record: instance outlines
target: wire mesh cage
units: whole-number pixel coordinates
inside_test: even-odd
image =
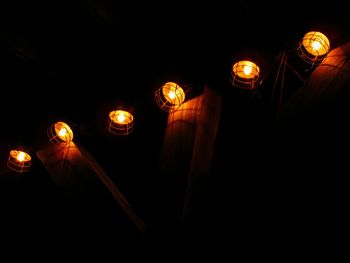
[[[232,85],[243,89],[251,90],[256,88],[257,86],[258,81],[260,77],[260,69],[256,63],[247,60],[243,60],[238,62],[237,62],[232,66],[231,75],[231,79]]]
[[[167,112],[176,111],[181,105],[185,100],[185,92],[183,88],[176,83],[174,82],[166,82],[165,84],[155,91],[155,98],[158,105],[161,109]]]
[[[114,110],[109,113],[108,126],[108,131],[113,134],[120,135],[126,135],[130,134],[133,130],[134,126],[134,119],[133,115],[129,112],[124,110]]]
[[[31,156],[27,153],[23,151],[15,150],[11,150],[9,156],[7,163],[7,165],[10,169],[19,173],[28,172],[31,166],[31,160],[32,160]]]
[[[70,144],[70,143],[73,139],[73,132],[69,125],[64,122],[60,121],[51,125],[47,130],[47,134],[50,141],[51,142],[59,146],[66,146]]]
[[[317,65],[321,63],[325,58],[329,52],[330,48],[330,43],[328,39],[323,33],[316,31],[312,31],[307,33],[306,33],[299,43],[297,50],[298,52],[299,57],[306,62],[312,65]]]

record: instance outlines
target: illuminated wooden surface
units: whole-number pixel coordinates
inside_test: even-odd
[[[275,136],[276,152],[271,158],[274,162],[272,180],[287,182],[305,182],[312,183],[319,182],[328,183],[333,181],[342,182],[348,173],[348,159],[346,153],[350,146],[350,142],[347,138],[350,132],[347,121],[350,113],[349,101],[350,63],[348,58],[350,54],[350,42],[331,51],[323,63],[317,66],[305,82],[287,102],[279,116],[276,130],[279,136]]]
[[[159,218],[164,221],[158,223],[166,227],[178,223],[179,221],[191,219],[198,211],[203,195],[206,195],[209,188],[208,183],[208,179],[214,144],[216,136],[220,113],[221,105],[220,97],[213,92],[209,88],[205,88],[203,94],[182,104],[178,110],[168,115],[168,122],[162,148],[162,152],[160,162],[160,172],[159,179],[161,200],[157,200],[159,206],[162,207]]]
[[[281,114],[280,119],[293,118],[301,114],[304,116],[311,116],[312,114],[316,114],[333,103],[335,98],[336,98],[346,85],[350,78],[350,63],[348,59],[350,52],[350,42],[331,51],[323,62],[318,66],[317,66],[303,86],[299,88],[293,97],[289,99]]]
[[[62,192],[65,198],[70,202],[75,202],[78,204],[84,203],[85,200],[90,200],[96,198],[96,201],[107,200],[112,198],[118,203],[120,207],[126,214],[130,220],[143,234],[145,225],[140,218],[136,215],[128,202],[102,168],[86,150],[81,147],[77,147],[72,141],[68,147],[61,147],[51,144],[37,152],[38,157],[51,176],[57,186]]]

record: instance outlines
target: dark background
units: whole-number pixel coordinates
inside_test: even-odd
[[[88,150],[117,185],[146,224],[155,224],[157,214],[154,202],[157,198],[157,171],[167,117],[157,106],[154,99],[154,91],[166,81],[173,81],[192,86],[192,96],[200,94],[206,85],[222,97],[222,110],[211,170],[213,178],[212,196],[207,198],[208,214],[204,221],[210,232],[223,232],[236,220],[240,222],[235,225],[238,229],[245,228],[254,233],[261,231],[264,220],[254,221],[255,217],[264,218],[271,207],[266,194],[278,184],[310,183],[313,179],[298,174],[307,157],[296,163],[291,154],[282,158],[279,151],[281,147],[273,130],[276,117],[286,101],[304,83],[293,71],[287,68],[284,75],[284,84],[275,84],[277,71],[276,60],[281,51],[289,51],[289,64],[305,80],[311,71],[296,57],[296,47],[301,37],[308,31],[319,30],[329,37],[332,48],[348,42],[349,36],[345,12],[340,3],[329,6],[307,4],[303,1],[283,2],[278,6],[259,1],[232,1],[228,4],[213,3],[193,5],[176,3],[159,4],[141,3],[120,4],[116,1],[54,1],[39,3],[12,1],[0,7],[1,127],[1,172],[0,189],[6,222],[20,233],[38,233],[38,229],[44,232],[43,237],[71,236],[70,242],[88,240],[92,234],[137,240],[141,237],[119,208],[102,193],[81,204],[72,204],[62,199],[58,190],[34,153],[47,143],[46,128],[55,121],[64,120],[74,128],[74,141]],[[230,69],[233,62],[242,58],[252,59],[260,65],[264,81],[256,93],[233,87],[230,82]],[[130,136],[119,138],[112,137],[106,130],[108,113],[120,104],[134,112],[136,127]],[[19,175],[9,171],[6,165],[9,149],[22,147],[33,155],[33,169],[27,174]]]

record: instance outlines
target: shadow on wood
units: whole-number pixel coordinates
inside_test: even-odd
[[[120,237],[137,238],[142,237],[145,227],[141,219],[135,214],[130,205],[116,186],[90,154],[84,148],[77,146],[72,141],[68,147],[61,147],[51,144],[41,150],[37,151],[37,155],[55,183],[60,193],[60,197],[64,212],[62,216],[70,218],[66,223],[81,229],[83,231],[98,233],[103,236],[110,236],[113,240],[119,235]],[[84,226],[89,228],[84,230]]]

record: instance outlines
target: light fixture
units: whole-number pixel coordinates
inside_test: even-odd
[[[174,111],[178,109],[184,101],[185,99],[185,93],[184,89],[174,82],[166,82],[165,84],[155,91],[155,98],[158,105],[161,109],[168,112],[169,111]]]
[[[108,124],[108,128],[109,132],[110,132],[117,135],[128,135],[133,129],[134,119],[133,115],[129,112],[124,110],[118,109],[120,110],[115,110],[110,112],[109,115]]]
[[[31,165],[31,156],[27,153],[23,151],[15,150],[11,150],[9,156],[7,163],[7,166],[14,171],[19,172],[19,173],[26,172],[30,169]]]
[[[320,64],[324,59],[328,53],[330,49],[330,43],[328,39],[323,33],[316,31],[312,31],[307,33],[306,33],[300,42],[298,48],[298,53],[301,58],[308,63],[313,65],[316,64]]]
[[[253,62],[246,60],[241,60],[243,61],[236,62],[232,67],[231,73],[231,77],[232,85],[240,88],[245,89],[251,90],[256,88],[258,79],[259,79],[260,73],[260,68]]]
[[[50,141],[55,144],[61,146],[65,146],[70,144],[70,143],[73,139],[73,132],[69,126],[69,125],[64,122],[60,121],[53,124],[48,128],[47,133],[48,136]]]

